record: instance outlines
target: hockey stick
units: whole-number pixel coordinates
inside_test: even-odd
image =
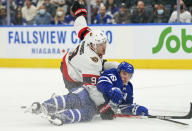
[[[167,116],[153,115],[143,116],[131,115],[117,114],[116,114],[112,117],[120,117],[135,118],[154,118],[162,120],[169,121],[175,123],[185,125],[189,125],[187,123],[179,122],[180,121],[170,120],[171,119],[191,119],[192,117],[192,103],[190,103],[190,109],[188,114],[183,116]]]
[[[192,103],[190,103],[190,109],[188,114],[183,116],[161,116],[149,115],[148,118],[152,118],[165,119],[191,119],[192,117]]]
[[[149,117],[151,116],[142,116],[130,115],[116,114],[112,116],[115,117],[119,117],[123,118],[121,117],[126,118],[134,118],[147,119],[154,119],[154,117],[152,118]],[[173,120],[167,119],[155,118],[157,119],[171,122],[183,125],[187,125],[189,124],[185,123]]]

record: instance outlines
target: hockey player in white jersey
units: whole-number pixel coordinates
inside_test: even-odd
[[[79,38],[81,39],[81,44],[79,45],[74,49],[72,49],[64,55],[63,60],[61,64],[61,70],[63,74],[63,78],[65,85],[65,87],[69,90],[72,88],[79,87],[83,85],[83,84],[90,85],[95,85],[99,76],[103,68],[109,68],[108,65],[110,65],[110,67],[117,67],[118,64],[114,62],[109,63],[109,62],[104,64],[103,57],[105,54],[106,49],[108,41],[107,37],[103,31],[97,30],[91,30],[87,25],[85,17],[87,13],[87,12],[84,6],[78,3],[80,2],[76,1],[75,1],[72,7],[72,11],[73,11],[76,18],[74,25],[75,28]]]
[[[63,60],[61,64],[61,70],[63,74],[63,78],[65,85],[65,86],[69,91],[74,88],[82,87],[84,85],[85,89],[88,91],[89,95],[94,102],[98,106],[104,103],[104,99],[102,95],[96,88],[97,79],[99,78],[101,71],[110,68],[115,68],[117,67],[119,63],[115,62],[107,62],[103,60],[103,55],[105,55],[107,45],[108,41],[107,37],[103,31],[99,30],[91,30],[87,25],[85,17],[87,13],[86,9],[85,9],[84,5],[80,5],[78,1],[74,1],[74,3],[72,7],[72,11],[73,11],[76,18],[74,25],[75,28],[79,38],[82,40],[81,44],[76,47],[77,48],[71,50],[64,55]]]

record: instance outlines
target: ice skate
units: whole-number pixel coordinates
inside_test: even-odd
[[[31,107],[31,111],[33,114],[37,114],[37,115],[42,113],[47,114],[47,112],[44,106],[38,102],[33,102],[35,103],[32,103]]]
[[[55,116],[50,116],[49,122],[54,125],[59,126],[63,125],[64,123],[64,121],[60,118],[54,115]]]

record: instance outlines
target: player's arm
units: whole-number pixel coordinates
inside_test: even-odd
[[[98,79],[97,88],[97,89],[101,92],[106,96],[105,99],[106,97],[106,102],[98,107],[98,110],[102,119],[108,120],[112,120],[113,118],[114,112],[112,108],[117,106],[122,101],[123,97],[122,93],[120,89],[116,87],[113,87],[113,83],[109,76],[104,74]]]
[[[105,74],[102,74],[98,80],[97,85],[97,89],[105,95],[106,95],[107,98],[115,104],[118,105],[122,102],[123,98],[123,95],[121,91],[118,87],[114,87],[112,79],[111,80],[110,75],[103,73]]]
[[[97,89],[104,94],[109,96],[109,93],[112,88],[113,88],[113,84],[110,78],[106,75],[104,75],[102,74],[98,80],[97,85]]]
[[[135,103],[133,105],[133,87],[131,83],[132,82],[129,82],[126,88],[127,88],[126,93],[124,95],[124,102],[123,100],[122,104],[119,105],[119,109],[120,109],[122,114],[126,114],[141,115],[146,115],[147,117],[148,113],[148,109],[146,107],[139,105]]]
[[[87,14],[87,11],[84,5],[80,4],[78,1],[74,1],[72,8],[72,10],[76,19],[74,23],[74,25],[75,29],[78,34],[78,38],[82,40],[85,38],[85,37],[91,30],[87,25],[86,19],[85,18]]]
[[[102,69],[103,71],[106,70],[113,68],[117,68],[119,64],[119,63],[115,61],[111,62],[110,62],[105,59],[104,59],[102,64],[103,68]]]
[[[126,93],[124,95],[124,103],[129,104],[133,104],[134,97],[133,96],[133,86],[131,82],[128,82],[127,87]]]

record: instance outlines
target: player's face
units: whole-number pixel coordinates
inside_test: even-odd
[[[132,74],[127,73],[129,72],[121,71],[120,74],[120,76],[123,82],[123,85],[126,85],[129,81],[131,78]]]
[[[101,55],[104,55],[106,50],[106,45],[108,44],[105,43],[101,43],[103,44],[98,44],[97,47],[97,53]]]

